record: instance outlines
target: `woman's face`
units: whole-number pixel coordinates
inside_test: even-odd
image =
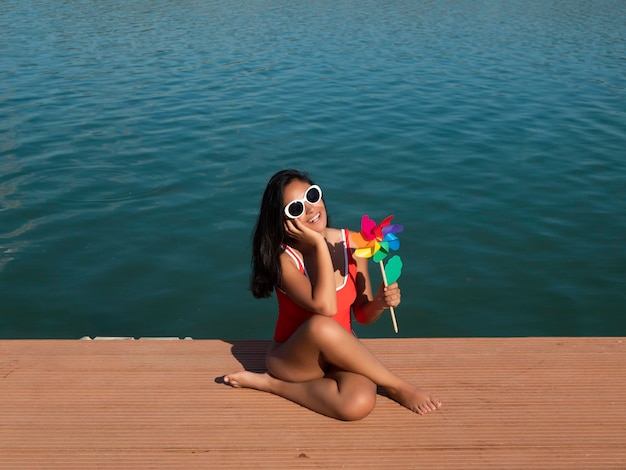
[[[327,216],[324,203],[321,198],[316,204],[312,204],[307,201],[304,202],[304,212],[297,220],[313,230],[320,232],[326,228],[327,224]],[[306,181],[294,180],[285,187],[283,194],[283,208],[292,201],[304,199],[305,192],[312,185]]]

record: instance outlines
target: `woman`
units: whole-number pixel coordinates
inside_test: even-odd
[[[253,238],[252,273],[251,289],[256,298],[267,298],[275,291],[278,299],[279,313],[273,341],[266,355],[267,372],[262,374],[242,370],[224,376],[224,381],[234,387],[252,388],[278,395],[324,415],[343,420],[359,420],[368,415],[375,406],[377,385],[384,387],[391,398],[416,413],[424,414],[441,408],[441,402],[392,373],[356,338],[351,329],[351,311],[358,322],[368,324],[377,320],[385,309],[399,306],[401,294],[397,283],[387,286],[381,285],[373,297],[366,259],[353,257],[348,229],[330,228],[321,189],[305,174],[294,170],[283,170],[272,176],[265,190]]]

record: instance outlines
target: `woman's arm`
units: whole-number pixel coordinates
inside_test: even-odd
[[[325,238],[320,234],[306,227],[296,220],[287,220],[286,225],[286,230],[289,236],[295,240],[304,258],[307,262],[307,269],[310,279],[303,275],[295,265],[292,259],[286,254],[281,254],[282,279],[281,288],[299,305],[309,311],[327,316],[334,316],[337,311],[337,299],[333,264]]]
[[[368,259],[362,258],[354,257],[357,265],[357,297],[353,306],[353,310],[355,318],[359,323],[366,324],[370,324],[376,321],[385,309],[398,306],[400,302],[401,298],[400,290],[397,283],[393,283],[386,287],[381,283],[377,291],[376,296],[373,297],[368,267]]]

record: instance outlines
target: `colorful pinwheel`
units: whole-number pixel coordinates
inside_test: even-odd
[[[361,221],[361,232],[351,234],[351,243],[356,247],[354,255],[363,258],[371,258],[379,264],[384,285],[386,286],[397,281],[401,274],[402,266],[402,259],[397,255],[392,256],[385,265],[383,261],[391,251],[398,251],[400,242],[396,234],[402,232],[404,228],[400,225],[390,223],[394,215],[386,217],[379,225],[365,214]],[[390,309],[394,330],[398,334],[398,330],[394,309],[392,306]]]

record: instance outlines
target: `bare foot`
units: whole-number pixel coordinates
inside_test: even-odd
[[[408,386],[397,390],[387,389],[390,397],[406,408],[421,415],[427,414],[432,411],[436,411],[442,407],[442,403],[437,399],[432,397],[417,387],[409,384]]]
[[[269,388],[272,377],[265,373],[256,373],[244,370],[228,374],[224,376],[224,382],[235,388],[250,388],[265,391],[269,391]]]

